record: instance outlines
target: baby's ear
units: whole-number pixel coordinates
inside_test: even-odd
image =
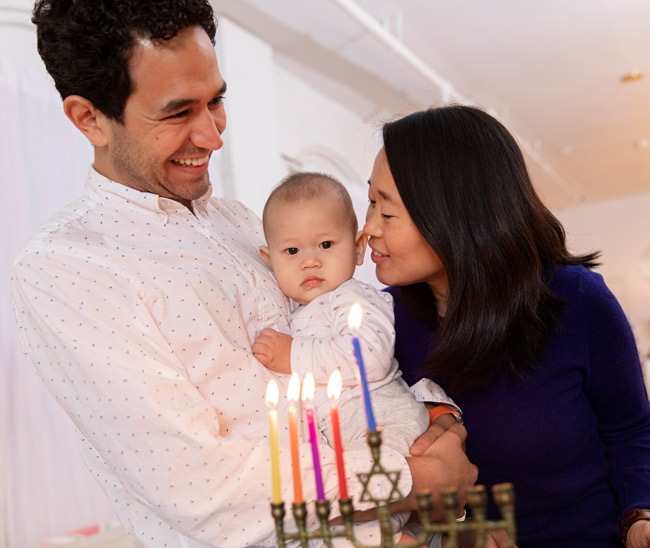
[[[268,266],[272,269],[270,259],[270,253],[268,247],[264,245],[263,245],[259,247],[259,252],[264,261],[266,262]]]
[[[359,231],[356,235],[355,239],[356,257],[356,265],[360,267],[363,263],[366,249],[368,241],[368,237],[363,231]]]

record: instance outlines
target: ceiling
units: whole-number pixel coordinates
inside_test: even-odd
[[[489,110],[514,132],[525,152],[534,183],[552,209],[558,210],[584,203],[650,192],[650,0],[639,0],[272,0],[212,0],[215,10],[272,45],[280,63],[369,121],[390,113],[403,114],[425,106],[464,101]],[[639,79],[623,83],[623,76],[636,70],[644,75]]]

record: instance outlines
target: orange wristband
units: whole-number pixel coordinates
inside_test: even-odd
[[[430,423],[431,424],[439,417],[444,414],[451,414],[458,418],[460,417],[460,414],[456,411],[444,405],[439,405],[434,407],[429,411]]]

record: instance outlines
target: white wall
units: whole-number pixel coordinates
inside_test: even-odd
[[[275,183],[283,176],[284,172],[279,150],[277,109],[275,103],[273,51],[269,46],[225,18],[220,18],[217,39],[217,50],[221,73],[228,85],[225,102],[227,124],[223,147],[220,153],[220,170],[223,195],[243,202],[259,214],[262,210],[266,196]]]

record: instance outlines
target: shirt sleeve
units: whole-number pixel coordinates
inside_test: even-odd
[[[448,396],[444,389],[432,380],[427,378],[423,378],[409,388],[415,397],[416,401],[448,406],[452,408],[457,412],[462,413],[460,408],[453,399]]]
[[[368,383],[377,383],[386,379],[391,380],[397,371],[397,363],[393,358],[395,337],[392,302],[389,295],[359,283],[359,290],[350,291],[350,284],[340,291],[334,291],[328,296],[329,302],[323,303],[329,328],[329,336],[310,336],[309,329],[292,333],[294,339],[291,350],[291,362],[292,370],[302,374],[312,371],[317,383],[326,385],[333,370],[339,368],[341,372],[344,387],[354,387],[357,383],[357,365],[353,350],[352,337],[358,337],[365,367]],[[354,303],[359,303],[363,311],[363,317],[359,328],[353,330],[348,325],[348,314]]]
[[[605,445],[610,471],[610,482],[616,494],[622,514],[632,507],[650,508],[650,407],[633,333],[621,307],[598,275],[583,280],[581,287],[581,297],[583,304],[583,322],[590,367],[585,383],[585,390],[597,416],[600,435]]]
[[[22,345],[39,376],[76,425],[85,441],[97,454],[98,479],[112,499],[121,518],[136,519],[139,507],[148,509],[171,528],[188,537],[211,546],[238,547],[253,545],[275,545],[274,526],[270,513],[269,444],[263,436],[248,438],[222,428],[221,413],[191,380],[187,368],[161,332],[157,313],[165,314],[165,298],[150,303],[151,294],[124,269],[94,256],[92,262],[78,247],[66,249],[46,249],[22,255],[12,270],[12,292]],[[264,371],[251,354],[232,344],[223,318],[224,325],[214,325],[215,337],[212,347],[219,355],[238,362],[244,389],[249,371]],[[351,492],[357,495],[362,491],[354,472],[367,472],[372,465],[367,451],[346,451]],[[335,458],[329,447],[321,447],[323,477],[328,498],[336,499],[337,484]],[[389,467],[403,471],[400,487],[407,494],[412,481],[404,458],[385,448],[381,454]],[[305,500],[316,499],[308,445],[301,445]],[[280,444],[284,501],[292,500],[290,455],[286,445]],[[260,424],[266,422],[266,411],[258,408]]]

